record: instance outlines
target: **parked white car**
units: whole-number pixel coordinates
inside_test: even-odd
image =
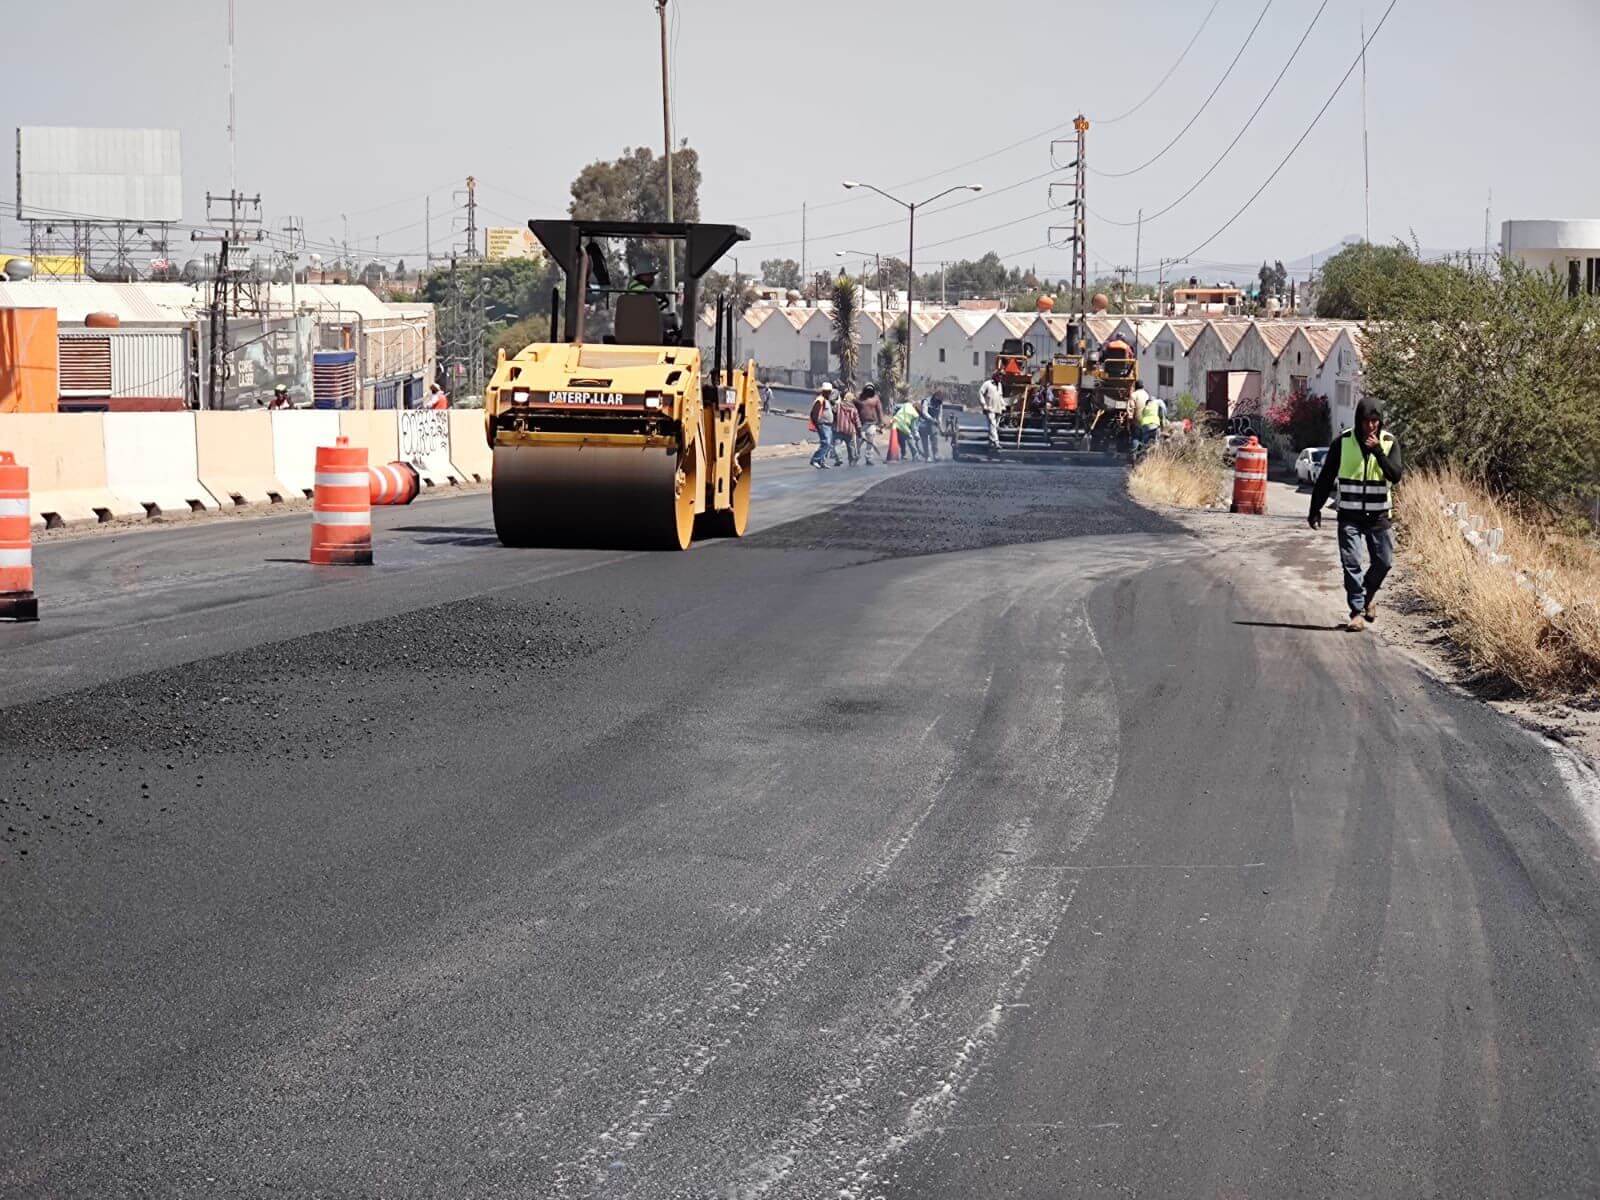
[[[1295,470],[1297,479],[1300,484],[1310,486],[1321,472],[1328,451],[1327,447],[1308,448],[1302,450],[1296,459]]]

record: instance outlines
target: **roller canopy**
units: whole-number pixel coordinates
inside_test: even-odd
[[[569,277],[575,274],[584,239],[593,237],[637,239],[680,239],[686,243],[686,264],[689,275],[698,280],[735,244],[750,239],[749,230],[733,225],[690,223],[565,220],[530,220],[528,226],[554,260]]]

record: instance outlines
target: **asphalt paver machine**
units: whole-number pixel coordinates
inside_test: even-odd
[[[718,297],[708,347],[696,345],[699,279],[748,231],[732,225],[578,220],[533,220],[529,227],[565,276],[564,304],[551,295],[551,339],[500,359],[485,394],[486,437],[493,451],[492,504],[496,533],[504,545],[628,546],[687,549],[695,536],[742,536],[749,520],[753,459],[761,418],[754,363],[734,364],[733,308]],[[612,264],[660,244],[682,247],[684,278],[681,298],[635,284],[614,286]]]
[[[956,423],[947,426],[952,457],[959,460],[981,458],[1048,459],[1087,449],[1089,429],[1082,402],[1083,363],[1077,354],[1062,354],[1037,363],[1033,344],[1012,338],[1004,340],[995,365],[1006,406],[998,421],[1000,446],[998,453],[989,445],[986,428]]]

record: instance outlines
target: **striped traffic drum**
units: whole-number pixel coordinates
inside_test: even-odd
[[[1233,494],[1230,512],[1258,515],[1266,515],[1267,451],[1252,434],[1237,450],[1234,467]]]
[[[27,467],[17,464],[13,452],[0,451],[0,617],[21,621],[37,621],[37,600],[34,593],[29,506],[29,472]]]
[[[334,446],[319,446],[316,450],[310,562],[321,565],[368,564],[373,563],[370,488],[366,446],[350,446],[348,438],[340,436]]]

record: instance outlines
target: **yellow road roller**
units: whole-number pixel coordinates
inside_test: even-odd
[[[505,546],[576,546],[687,549],[695,537],[743,536],[749,517],[753,458],[761,418],[754,363],[734,365],[734,307],[718,296],[709,329],[702,327],[698,281],[748,231],[732,225],[582,220],[533,220],[528,226],[565,275],[565,295],[551,293],[551,342],[531,344],[512,357],[501,356],[485,394],[486,435],[493,452],[492,503],[496,534]],[[683,263],[682,297],[655,286],[657,273],[650,255],[663,245]]]

